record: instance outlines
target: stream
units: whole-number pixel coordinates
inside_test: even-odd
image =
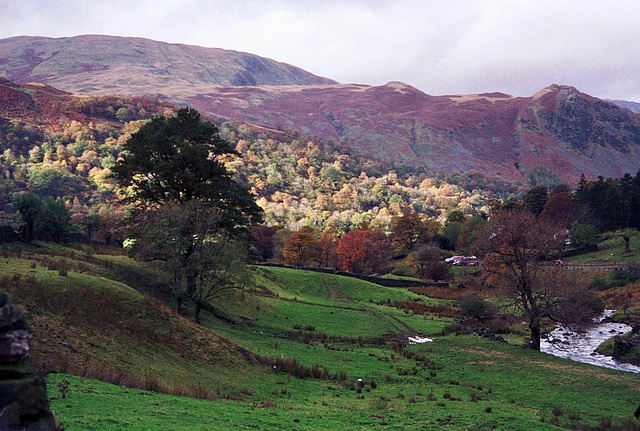
[[[617,362],[612,357],[599,354],[594,351],[601,343],[614,336],[623,334],[632,331],[631,326],[624,324],[608,322],[603,321],[615,313],[615,310],[605,310],[602,316],[598,318],[595,325],[584,333],[576,333],[560,326],[550,333],[548,338],[541,340],[541,351],[555,356],[575,361],[613,369],[636,373],[640,373],[640,367],[634,365]]]

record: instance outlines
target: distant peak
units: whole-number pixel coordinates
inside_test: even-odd
[[[580,91],[575,88],[575,87],[567,85],[565,85],[553,84],[540,91],[542,92],[546,91],[547,92],[561,92],[576,93],[580,93]]]
[[[416,91],[421,91],[406,83],[399,81],[391,81],[386,84],[383,87],[391,88],[397,91],[401,92]]]

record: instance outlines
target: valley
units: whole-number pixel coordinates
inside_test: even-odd
[[[540,343],[559,323],[576,332],[588,330],[593,318],[613,309],[610,321],[636,328],[640,323],[640,116],[633,102],[601,100],[568,85],[552,84],[525,98],[502,93],[431,95],[402,82],[373,85],[339,83],[287,64],[248,53],[127,37],[89,35],[58,38],[23,36],[0,39],[0,287],[24,313],[32,332],[31,363],[46,376],[52,409],[68,430],[236,430],[240,429],[483,430],[640,430],[633,416],[639,401],[640,374],[575,362],[540,352]],[[610,334],[597,350],[631,367],[640,365],[640,336]]]
[[[417,295],[404,288],[387,288],[355,279],[282,268],[254,268],[256,288],[221,300],[216,304],[234,323],[219,320],[206,313],[200,329],[149,294],[149,270],[158,280],[156,271],[105,249],[90,253],[86,247],[70,248],[41,244],[39,248],[3,246],[2,276],[14,301],[27,311],[34,334],[34,360],[54,370],[81,376],[53,373],[47,378],[52,406],[69,430],[102,429],[272,429],[323,429],[349,427],[355,429],[438,429],[445,424],[451,429],[557,429],[557,425],[586,427],[606,422],[625,423],[636,406],[639,375],[584,365],[523,348],[525,335],[507,334],[508,345],[469,335],[457,335],[444,330],[455,320],[447,316],[456,308],[454,301]],[[385,304],[404,300],[438,307],[427,315],[408,313]],[[315,365],[326,371],[325,377],[296,377],[291,374]],[[431,343],[408,345],[405,336],[417,334],[431,338]],[[274,367],[256,358],[291,358],[292,369],[284,361]],[[89,299],[95,289],[110,307]],[[137,280],[139,292],[116,280]],[[64,381],[70,382],[64,400],[57,386]],[[92,278],[90,290],[81,290],[81,279]],[[162,288],[158,284],[151,290],[162,297]],[[118,383],[124,387],[98,382],[92,378]],[[156,392],[181,393],[188,397],[165,395]],[[60,265],[69,269],[64,275]]]

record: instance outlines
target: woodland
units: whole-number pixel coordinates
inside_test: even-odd
[[[526,208],[537,216],[543,214],[574,228],[576,246],[595,243],[598,232],[640,227],[639,213],[640,179],[630,174],[617,178],[587,180],[583,177],[578,184],[562,184],[550,170],[540,167],[531,172],[527,184],[509,182],[474,171],[450,176],[431,176],[404,166],[371,160],[336,142],[283,133],[277,135],[245,124],[227,123],[219,125],[220,135],[232,148],[217,159],[238,183],[246,187],[264,213],[264,224],[254,227],[254,252],[262,259],[309,265],[334,266],[336,258],[288,251],[283,254],[284,246],[295,232],[295,241],[329,241],[355,230],[379,231],[394,244],[389,257],[406,256],[417,244],[431,242],[446,251],[469,252],[474,230],[493,212],[501,208]],[[69,120],[53,123],[40,120],[3,120],[0,125],[3,148],[0,157],[0,219],[3,224],[23,229],[27,239],[59,240],[73,236],[103,243],[122,243],[127,235],[123,219],[131,213],[133,206],[126,198],[127,188],[118,188],[112,171],[132,135],[155,114],[171,117],[176,112],[165,106],[124,99],[102,97],[86,99],[72,109],[91,114],[88,121]]]

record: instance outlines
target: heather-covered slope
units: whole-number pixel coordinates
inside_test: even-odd
[[[149,118],[175,106],[165,102],[146,98],[132,98],[104,96],[94,97],[74,95],[47,85],[36,83],[20,85],[0,77],[0,146],[4,151],[6,143],[3,138],[1,123],[16,119],[25,124],[36,124],[52,130],[58,130],[71,121],[86,122],[106,122],[119,128],[123,122],[139,118]],[[35,143],[25,142],[27,146]]]
[[[572,87],[553,85],[528,98],[516,98],[499,92],[475,95],[430,96],[406,84],[393,82],[383,86],[337,85],[318,87],[271,87],[217,88],[206,94],[186,98],[188,102],[202,111],[220,118],[252,122],[275,128],[299,130],[303,133],[346,142],[373,158],[400,162],[417,167],[423,166],[432,174],[442,171],[447,174],[474,170],[512,180],[524,179],[534,168],[545,167],[573,185],[581,175],[618,177],[626,172],[635,173],[640,166],[640,116],[617,106],[582,93]]]
[[[21,36],[0,40],[0,75],[19,83],[42,82],[70,92],[90,94],[165,95],[179,93],[187,89],[204,85],[244,86],[249,85],[284,85],[297,84],[310,85],[334,83],[334,81],[314,75],[296,67],[247,53],[179,44],[170,44],[146,39],[96,35],[84,35],[67,38],[54,38]]]

